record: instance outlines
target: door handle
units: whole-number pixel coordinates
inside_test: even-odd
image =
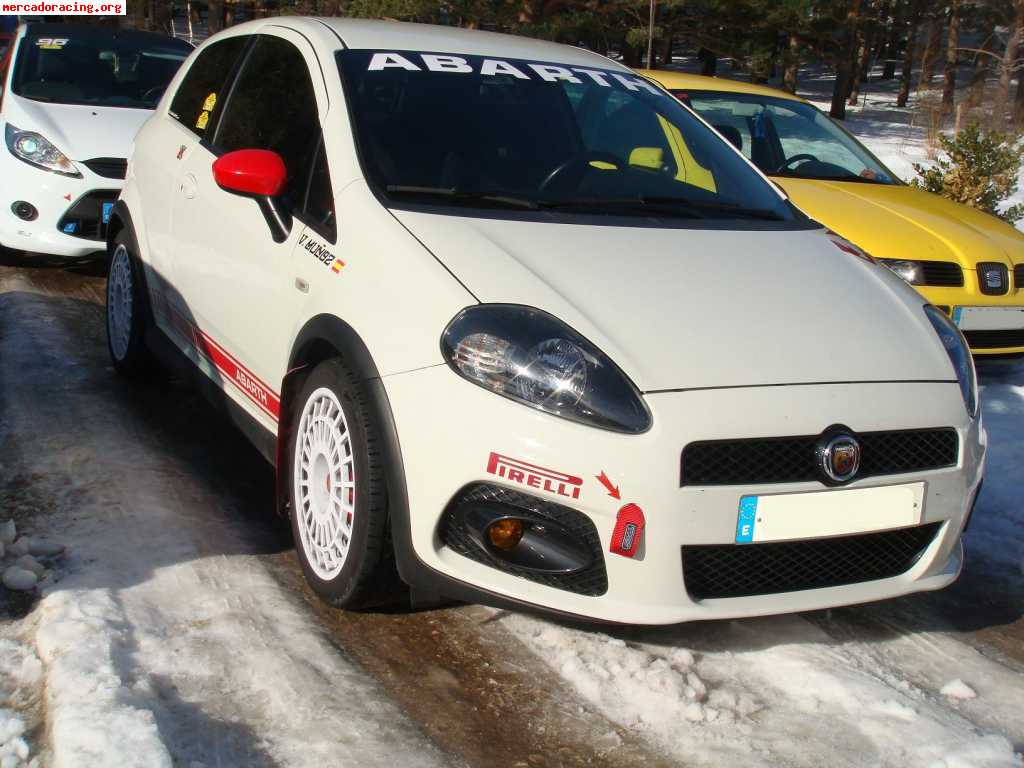
[[[187,174],[184,178],[180,186],[181,191],[186,199],[190,199],[194,198],[197,190],[197,180],[195,176],[191,174]]]

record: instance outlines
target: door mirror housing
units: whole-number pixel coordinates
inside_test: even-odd
[[[275,242],[284,242],[291,230],[292,218],[290,213],[278,198],[284,187],[288,177],[286,166],[280,155],[273,151],[260,149],[243,149],[226,153],[215,160],[212,166],[214,179],[221,188],[233,193],[253,198],[259,206],[270,229]]]

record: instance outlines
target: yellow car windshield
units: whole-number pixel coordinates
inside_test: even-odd
[[[850,134],[813,106],[799,101],[760,95],[734,93],[689,91],[674,93],[712,125],[765,173],[775,176],[890,184],[899,183],[895,176]]]

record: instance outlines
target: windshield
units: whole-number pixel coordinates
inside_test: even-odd
[[[757,95],[709,92],[674,92],[675,95],[692,108],[735,145],[765,173],[773,176],[893,184],[899,183],[896,177],[848,133],[820,111],[811,105],[788,99]]]
[[[350,50],[338,54],[362,162],[370,181],[390,204],[559,210],[603,214],[787,222],[807,221],[739,156],[667,93],[628,73],[479,56]]]
[[[13,92],[24,98],[54,103],[153,109],[180,65],[193,49],[185,42],[156,35],[83,27],[65,27],[58,33],[31,25],[18,51],[13,78]]]

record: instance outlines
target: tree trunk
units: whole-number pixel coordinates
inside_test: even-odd
[[[882,76],[882,80],[893,80],[895,76],[899,44],[906,14],[906,0],[894,0],[891,6],[891,18],[888,29],[888,34],[883,52],[885,61]]]
[[[1013,113],[1013,122],[1016,127],[1020,127],[1024,122],[1024,73],[1018,72],[1018,82],[1015,94]]]
[[[712,51],[702,47],[698,52],[698,58],[701,62],[701,74],[705,76],[715,76],[717,69],[717,55]]]
[[[941,39],[941,27],[937,19],[933,17],[928,20],[926,31],[926,43],[922,58],[922,63],[918,86],[918,90],[929,89],[938,56],[939,47]]]
[[[910,16],[907,28],[907,40],[903,58],[900,83],[897,100],[897,107],[905,107],[908,103],[911,86],[913,62],[914,62],[916,38],[920,22],[920,10],[916,3],[910,10]]]
[[[951,0],[949,15],[946,55],[944,74],[944,82],[942,100],[942,114],[950,114],[953,110],[955,97],[956,75],[956,70],[959,54],[959,6],[960,0]]]
[[[798,74],[800,61],[799,50],[799,40],[796,34],[791,33],[788,40],[786,64],[783,79],[783,89],[791,93],[796,93]]]
[[[132,6],[132,12],[131,16],[132,20],[132,25],[137,29],[144,30],[148,30],[146,11],[147,4],[138,0]]]
[[[852,72],[854,43],[856,36],[856,29],[860,18],[861,0],[851,0],[841,33],[842,37],[835,63],[836,77],[831,102],[830,115],[835,119],[841,120],[845,118],[846,99],[848,86]]]
[[[997,125],[1004,123],[1009,102],[1011,81],[1015,73],[1018,53],[1024,26],[1024,0],[1014,0],[1015,15],[1000,66],[1000,75],[993,113]]]
[[[209,0],[208,5],[207,26],[209,34],[212,35],[220,31],[224,28],[223,21],[223,0]]]
[[[975,53],[974,65],[971,75],[970,91],[967,98],[968,108],[974,108],[979,106],[984,102],[986,81],[991,70],[992,58],[990,48],[990,38],[986,38],[980,45],[981,50]]]
[[[854,63],[854,70],[848,104],[852,106],[858,104],[861,84],[867,81],[868,69],[870,60],[871,44],[869,31],[865,31],[862,37]]]
[[[661,65],[672,65],[673,37],[669,34],[667,34],[660,42],[660,50],[658,58]]]

